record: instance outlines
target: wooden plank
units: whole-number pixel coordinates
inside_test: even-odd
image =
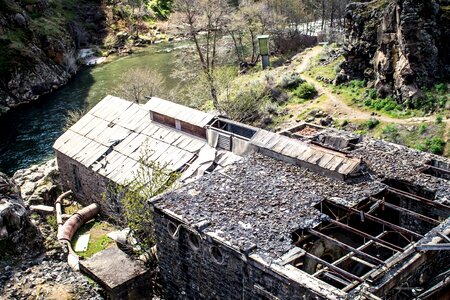
[[[423,235],[417,233],[397,225],[393,224],[389,222],[369,214],[364,214],[364,218],[386,226],[392,229],[397,231],[419,239],[423,238]],[[337,207],[351,213],[355,214],[359,216],[361,212],[356,209],[347,207],[343,205],[329,201],[330,200],[325,200],[322,202],[329,204],[329,205]]]
[[[325,166],[326,169],[334,171],[337,167],[341,165],[341,164],[344,160],[344,158],[336,156]]]
[[[307,159],[307,162],[312,163],[310,164],[318,165],[318,164],[322,158],[323,158],[324,154],[322,151],[318,151],[316,150],[312,156]]]
[[[67,131],[56,140],[53,146],[54,149],[59,151],[60,152],[65,153],[65,147],[66,143],[70,140],[75,133],[69,129],[68,131]]]
[[[93,148],[92,152],[81,161],[79,162],[86,166],[89,167],[96,161],[106,153],[108,149],[109,148],[105,146],[97,143],[97,147],[95,148]]]
[[[72,158],[85,147],[89,144],[91,140],[77,133],[75,133],[75,134],[67,144],[67,148],[66,149],[65,154],[71,158]]]
[[[403,248],[383,240],[371,235],[338,221],[331,219],[330,218],[329,222],[335,225],[351,232],[355,234],[371,240],[373,240],[377,243],[391,249],[391,250],[396,251],[402,252]]]
[[[323,168],[325,168],[325,166],[335,157],[331,154],[327,153],[326,152],[320,161],[319,161],[318,165]]]
[[[191,137],[189,143],[183,147],[181,145],[179,146],[180,148],[192,153],[197,153],[202,147],[206,145],[206,141],[201,140]]]
[[[381,199],[377,199],[369,196],[369,200],[373,202],[377,202],[381,200],[382,201],[380,204],[381,206],[385,206],[397,211],[405,213],[423,221],[436,225],[439,225],[441,222],[421,214],[396,205],[392,204]]]
[[[82,129],[84,127],[92,121],[92,119],[93,119],[97,118],[89,113],[88,113],[85,115],[73,125],[69,128],[73,131],[79,133]]]
[[[86,138],[87,137],[93,140],[99,141],[99,139],[108,127],[108,125],[109,123],[101,119],[97,119],[96,125],[95,125],[93,129],[86,134]]]
[[[90,110],[89,113],[95,115],[98,111],[103,109],[109,102],[109,99],[113,96],[108,95],[105,97]]]

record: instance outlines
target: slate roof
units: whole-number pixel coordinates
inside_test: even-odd
[[[163,125],[151,121],[148,108],[113,96],[107,96],[59,138],[54,145],[55,150],[79,162],[85,166],[118,183],[123,183],[128,179],[133,178],[133,174],[139,166],[138,162],[144,148],[151,153],[149,159],[172,170],[179,170],[188,163],[196,160],[201,149],[209,150],[215,156],[216,150],[207,145],[205,140]],[[179,105],[165,100],[165,108],[174,106],[173,112],[176,112]],[[238,159],[230,152],[233,157],[232,161]]]
[[[340,177],[344,178],[358,171],[361,161],[359,158],[351,157],[342,153],[311,144],[307,142],[291,138],[264,130],[259,130],[252,138],[250,142],[256,146],[270,151],[273,153],[278,153],[286,157],[292,158],[294,163],[298,164],[304,167],[312,167],[319,172],[335,174],[335,177]]]
[[[254,154],[221,171],[206,175],[200,179],[185,186],[153,200],[155,207],[179,216],[188,224],[196,224],[205,221],[211,223],[203,232],[216,234],[238,248],[244,250],[256,246],[255,253],[270,260],[280,256],[292,248],[291,233],[297,229],[309,227],[320,222],[320,211],[313,207],[324,199],[333,197],[355,203],[384,189],[384,185],[378,182],[367,182],[352,184],[318,175],[311,171],[259,154]]]

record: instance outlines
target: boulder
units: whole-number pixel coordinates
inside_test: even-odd
[[[43,204],[53,204],[53,200],[56,199],[59,189],[59,187],[57,183],[59,174],[55,158],[39,165],[35,165],[27,169],[19,170],[14,174],[13,179],[15,183],[19,186],[22,197],[25,203],[34,205]]]

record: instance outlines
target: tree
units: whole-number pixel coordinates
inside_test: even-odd
[[[119,85],[115,92],[118,96],[130,101],[138,103],[145,103],[148,97],[158,96],[163,97],[167,94],[164,89],[165,87],[165,79],[161,74],[148,68],[138,68],[134,69],[130,69],[121,76]]]
[[[133,177],[122,184],[111,183],[108,192],[104,194],[104,206],[107,210],[107,215],[111,218],[113,222],[130,228],[130,232],[137,241],[140,248],[139,255],[149,250],[155,243],[155,239],[152,214],[148,202],[149,199],[169,189],[179,177],[179,174],[170,170],[167,167],[149,159],[154,152],[149,150],[146,142],[141,148],[143,150],[139,159],[138,167]]]
[[[231,7],[227,0],[175,0],[174,5],[174,9],[178,13],[171,17],[175,20],[180,20],[183,26],[187,27],[188,34],[194,43],[195,47],[202,71],[206,77],[212,101],[215,108],[219,110],[218,99],[218,94],[214,72],[217,66],[218,52],[218,44],[229,23],[229,15],[231,11]],[[205,35],[199,35],[202,30]]]

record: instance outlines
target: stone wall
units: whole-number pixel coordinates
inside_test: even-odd
[[[103,211],[107,207],[104,207],[103,194],[108,191],[109,184],[109,180],[76,161],[61,153],[56,152],[57,162],[60,173],[60,179],[64,190],[72,190],[76,198],[82,205],[86,206],[92,203],[99,203],[102,207]]]
[[[362,3],[353,3],[348,6],[345,19],[346,29],[346,39],[344,47],[344,54],[345,60],[341,66],[345,75],[350,79],[364,79],[377,89],[378,94],[383,97],[392,94],[401,102],[420,96],[420,89],[445,79],[450,73],[450,55],[448,49],[448,43],[450,39],[448,3],[429,0],[379,0]]]
[[[164,295],[166,299],[324,299],[324,298],[288,279],[264,267],[248,257],[214,241],[211,237],[192,233],[181,225],[176,239],[171,237],[169,225],[173,231],[180,224],[157,211],[154,214],[154,223],[157,242],[159,268],[163,282]],[[196,235],[199,243],[197,248],[190,238],[190,234]],[[221,263],[217,262],[217,257],[224,259]],[[216,253],[218,248],[221,253],[221,256]]]

